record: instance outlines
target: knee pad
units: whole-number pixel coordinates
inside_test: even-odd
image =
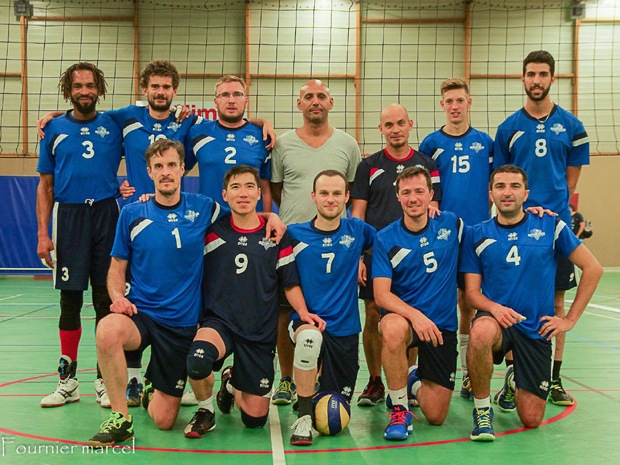
[[[265,425],[267,421],[268,415],[265,415],[261,417],[255,417],[251,416],[246,413],[241,409],[240,410],[241,414],[241,418],[244,424],[248,428],[253,428],[251,429],[261,428]]]
[[[61,312],[59,322],[59,330],[72,331],[76,330],[81,327],[80,316],[81,310],[83,303],[83,291],[76,291],[60,290],[60,306]]]
[[[213,363],[218,359],[218,350],[212,343],[205,341],[195,341],[191,344],[187,359],[187,374],[190,379],[201,380],[206,378],[212,373]]]
[[[111,313],[110,309],[111,303],[112,303],[106,286],[92,286],[92,296],[93,306],[95,310],[96,320],[96,324],[104,317]]]
[[[294,353],[294,367],[304,371],[312,370],[317,367],[323,338],[321,332],[315,329],[304,329],[297,334],[296,339],[296,343]]]

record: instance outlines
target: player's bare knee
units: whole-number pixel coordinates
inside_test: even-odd
[[[294,367],[303,371],[309,371],[316,368],[317,366],[323,339],[321,332],[316,329],[310,328],[306,329],[303,329],[296,334],[296,342],[294,354]]]
[[[217,359],[219,353],[217,348],[211,342],[198,340],[192,342],[186,359],[187,367],[187,373],[190,379],[201,380],[207,378],[212,372],[213,364]]]
[[[382,342],[388,349],[400,347],[410,333],[410,329],[406,319],[399,315],[391,314],[384,317],[381,321],[380,330],[382,337]]]

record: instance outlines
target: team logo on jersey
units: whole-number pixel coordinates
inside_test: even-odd
[[[275,241],[272,239],[263,240],[259,241],[259,245],[263,246],[265,250],[269,250],[268,249],[276,246]]]
[[[545,380],[540,383],[539,388],[544,391],[548,391],[549,389],[549,382]]]
[[[355,241],[355,237],[353,237],[349,235],[343,235],[340,240],[339,243],[339,244],[344,245],[348,248],[349,248],[351,244]]]
[[[441,228],[438,232],[437,239],[440,240],[448,240],[451,233],[451,230],[445,228]]]
[[[162,128],[162,125],[159,123],[154,123],[153,126],[153,131],[157,132],[161,132]]]
[[[327,237],[325,238],[324,238],[322,242],[323,242],[323,247],[331,247],[332,245],[332,239],[328,237]]]
[[[245,236],[240,236],[238,242],[237,246],[242,246],[246,247],[248,242],[248,238]]]
[[[175,121],[172,122],[168,124],[167,129],[171,129],[174,133],[175,132],[181,127],[181,124]]]
[[[559,123],[555,123],[551,128],[551,131],[558,135],[563,132],[566,132],[566,130],[563,126],[563,125]]]
[[[104,127],[103,126],[99,126],[95,131],[95,134],[99,135],[100,137],[104,138],[105,136],[110,134],[108,130]]]
[[[404,169],[404,165],[400,164],[398,166],[397,164],[396,170],[397,174],[403,173],[402,172]]]
[[[512,232],[508,234],[508,241],[516,241],[518,240],[518,236],[517,232]]]
[[[477,153],[484,149],[485,148],[482,144],[478,142],[474,142],[470,147],[470,149],[475,151]]]
[[[535,228],[536,229],[532,229],[527,236],[533,238],[538,241],[540,238],[546,235],[546,233],[540,230]]]
[[[265,389],[269,388],[269,380],[266,378],[262,378],[260,381],[260,387]]]
[[[456,142],[454,146],[455,151],[462,151],[463,149],[463,144],[460,142]]]
[[[178,215],[177,217],[176,213],[171,213],[167,216],[168,222],[174,223],[172,222],[178,222]]]
[[[247,135],[243,140],[251,146],[259,142],[253,135]]]
[[[420,247],[425,247],[430,245],[427,238],[425,237],[421,237],[419,241]]]
[[[193,223],[195,220],[200,214],[200,212],[196,212],[192,210],[188,210],[184,216],[184,218],[188,220]]]
[[[230,133],[227,136],[226,141],[229,142],[235,142],[235,135]]]
[[[80,130],[80,134],[83,136],[91,135],[90,134],[90,129],[87,127],[82,127]]]
[[[344,386],[341,392],[341,394],[348,398],[351,397],[352,392],[352,388],[349,386]]]
[[[182,379],[178,379],[176,383],[175,389],[184,390],[185,384],[185,380]]]
[[[545,133],[545,125],[543,123],[539,123],[536,128],[536,132],[539,133]]]

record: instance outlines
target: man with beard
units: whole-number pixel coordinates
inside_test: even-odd
[[[100,97],[106,97],[106,84],[103,72],[91,63],[80,62],[69,67],[62,75],[59,86],[65,99],[71,101],[74,108],[45,127],[45,138],[40,145],[40,155],[37,170],[40,174],[36,205],[38,228],[38,240],[37,253],[43,262],[53,269],[54,285],[60,292],[60,315],[59,328],[61,352],[59,367],[60,380],[55,391],[41,400],[41,407],[56,407],[80,400],[78,381],[76,377],[78,347],[82,332],[80,314],[83,302],[83,291],[88,288],[89,278],[92,286],[92,299],[97,322],[110,312],[110,300],[106,287],[106,278],[119,210],[116,198],[119,194],[117,174],[122,155],[122,137],[120,129],[110,117],[95,111]],[[104,407],[111,406],[99,370],[95,384],[98,402]],[[49,235],[49,224],[53,208],[52,239]]]
[[[379,129],[386,142],[386,148],[362,160],[357,169],[353,186],[351,190],[352,206],[352,216],[361,218],[379,231],[402,216],[402,209],[394,192],[394,188],[397,176],[408,166],[421,166],[427,169],[431,175],[433,195],[432,205],[437,207],[442,197],[442,191],[437,163],[427,156],[413,149],[409,144],[409,135],[414,123],[409,117],[406,108],[399,104],[394,103],[385,107],[381,113]],[[363,259],[359,297],[364,300],[366,315],[363,333],[363,344],[370,377],[368,383],[357,400],[359,406],[373,406],[384,399],[385,388],[381,379],[381,336],[377,330],[381,311],[374,300],[370,253],[365,253]]]
[[[510,163],[523,169],[529,178],[530,194],[525,202],[524,207],[540,205],[557,213],[566,224],[570,224],[569,198],[575,192],[582,166],[589,164],[589,138],[582,123],[574,116],[554,103],[549,96],[551,86],[555,80],[555,60],[547,51],[533,51],[524,59],[522,80],[527,97],[524,107],[509,117],[498,127],[494,147],[494,168]],[[561,257],[558,262],[555,285],[555,295],[554,304],[556,316],[564,318],[564,292],[576,286],[574,266],[568,259]],[[552,385],[549,394],[549,401],[559,405],[574,405],[574,400],[563,388],[560,375],[565,338],[565,333],[557,335],[553,369]],[[516,409],[511,393],[502,389],[495,400],[504,412]],[[510,363],[508,359],[507,377],[511,376]]]

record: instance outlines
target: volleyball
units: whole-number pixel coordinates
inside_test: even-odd
[[[313,401],[313,426],[321,435],[336,435],[348,426],[350,419],[350,406],[346,399],[340,394],[335,392],[327,391],[318,394]]]

